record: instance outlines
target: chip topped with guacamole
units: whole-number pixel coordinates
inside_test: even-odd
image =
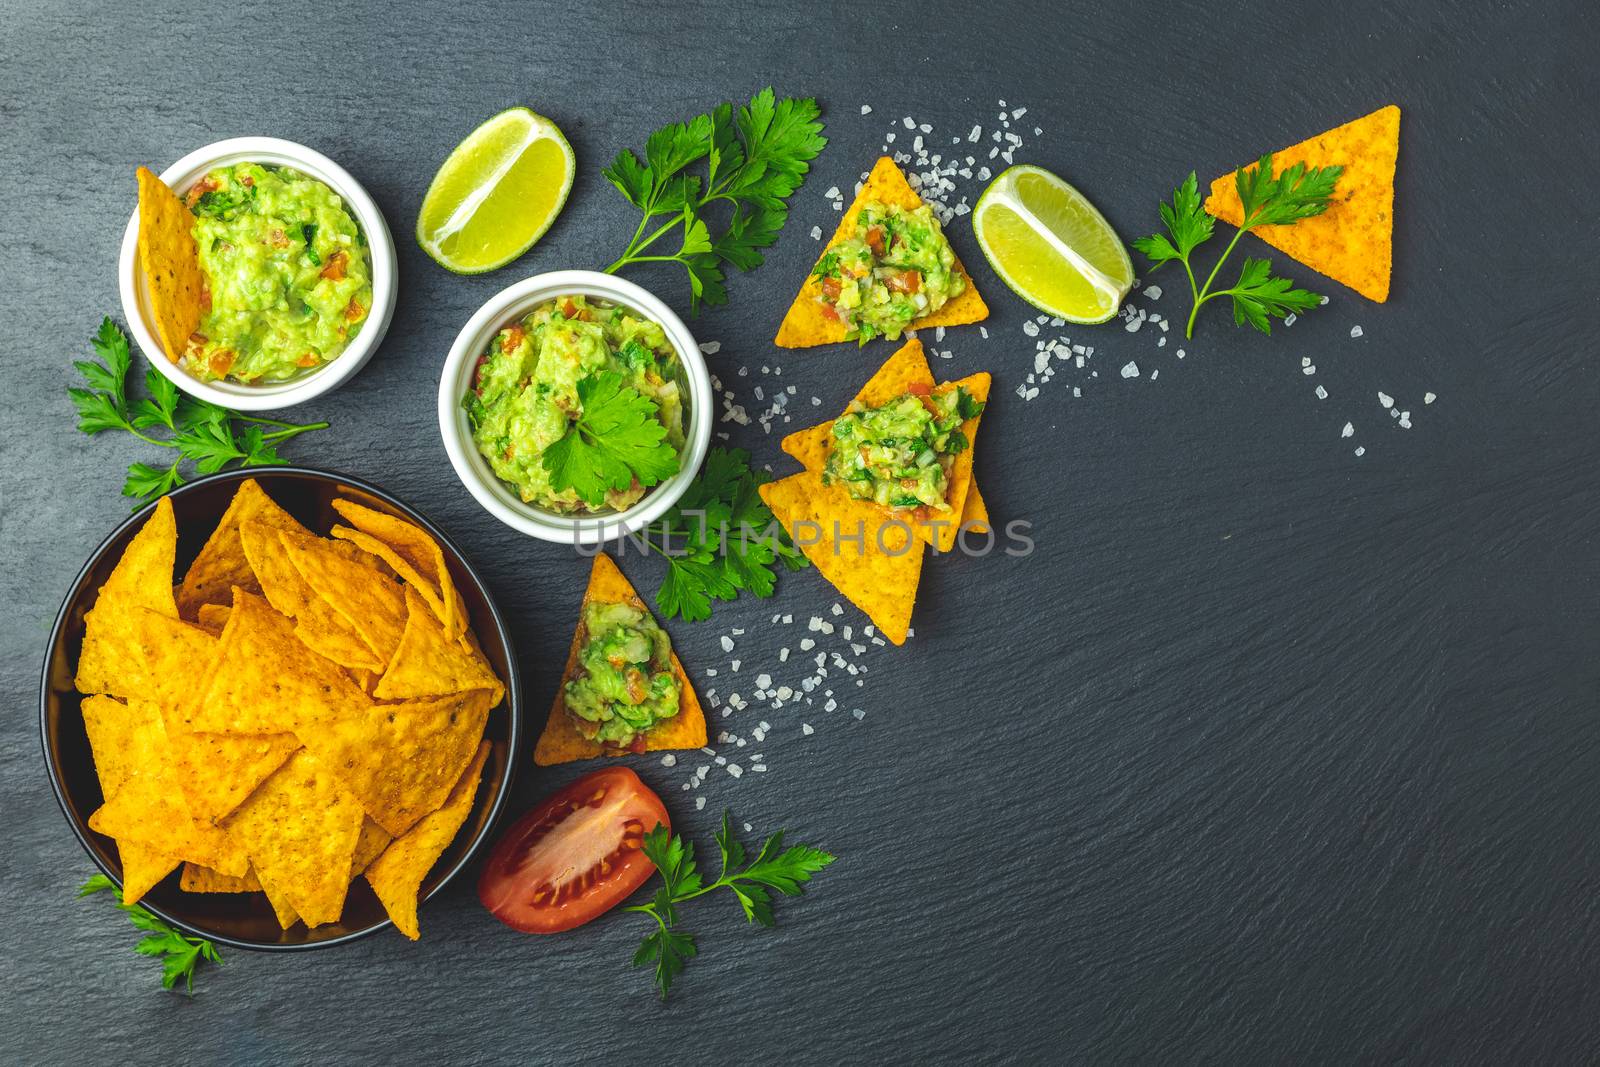
[[[245,162],[215,168],[204,175],[183,197],[194,218],[193,235],[203,280],[199,329],[190,337],[179,364],[202,382],[223,379],[244,383],[278,383],[323,365],[340,356],[365,322],[373,302],[371,261],[364,235],[339,195],[323,182],[292,169]]]
[[[659,723],[678,714],[680,707],[680,687],[672,672],[670,639],[648,612],[627,603],[593,602],[585,605],[583,623],[585,638],[578,659],[580,674],[564,686],[565,706],[579,734],[612,750],[642,749],[643,734]]]
[[[868,406],[856,400],[832,425],[832,438],[823,476],[824,484],[841,484],[851,496],[894,510],[922,509],[923,513],[948,511],[949,473],[956,456],[971,446],[960,426],[980,413],[985,405],[960,386],[936,390],[919,383],[884,403]]]
[[[916,320],[936,310],[965,290],[967,283],[957,264],[956,256],[931,209],[926,203],[912,209],[870,200],[862,205],[852,234],[837,242],[822,257],[811,272],[819,284],[818,300],[826,314],[845,325],[848,338],[857,339],[861,345],[878,336],[896,339]]]
[[[641,499],[649,489],[677,472],[685,442],[685,391],[680,360],[661,325],[628,308],[574,294],[549,300],[496,334],[479,360],[471,389],[463,399],[475,444],[497,477],[515,489],[522,500],[562,514],[583,514],[608,508],[621,512]]]

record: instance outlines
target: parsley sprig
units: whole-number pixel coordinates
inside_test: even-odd
[[[137,904],[123,904],[117,886],[104,874],[96,874],[86,881],[77,894],[80,899],[104,891],[109,891],[135,928],[145,932],[145,936],[135,945],[134,951],[141,955],[162,957],[162,989],[173,990],[180,979],[184,980],[186,993],[192,996],[194,972],[204,960],[220,966],[223,962],[217,947],[208,939],[189,937]]]
[[[724,263],[746,272],[763,263],[761,249],[772,245],[788,215],[786,200],[800,185],[812,161],[827,144],[815,99],[777,99],[769,86],[735,113],[729,102],[686,122],[669,124],[651,134],[646,143],[644,163],[629,149],[622,150],[602,173],[643,215],[625,252],[605,270],[612,274],[629,265],[650,262],[677,262],[685,266],[692,289],[692,309],[726,303]],[[673,230],[680,231],[680,248],[669,254],[648,251]],[[707,211],[722,204],[720,232],[714,234]],[[702,158],[707,162],[704,176],[685,172]],[[646,233],[657,219],[666,219]]]
[[[641,486],[654,486],[678,472],[678,450],[666,439],[666,428],[658,418],[658,404],[623,382],[621,373],[606,371],[587,376],[577,382],[579,413],[570,423],[564,435],[545,449],[541,459],[556,491],[574,490],[591,507],[602,504],[608,492],[628,489],[636,478]]]
[[[143,502],[185,483],[183,464],[190,463],[199,474],[212,474],[231,464],[248,467],[282,464],[277,445],[301,433],[327,428],[328,422],[296,424],[274,419],[246,415],[180,394],[175,385],[152,366],[145,371],[146,396],[134,398],[128,394],[128,377],[132,362],[128,339],[122,330],[107,316],[91,344],[98,359],[74,362],[88,387],[70,387],[67,392],[79,416],[78,430],[91,436],[108,431],[123,431],[148,444],[176,450],[178,457],[166,466],[137,462],[130,464],[122,493]]]
[[[744,449],[712,448],[700,472],[671,512],[642,532],[637,541],[666,560],[669,569],[655,597],[664,617],[697,621],[710,617],[713,601],[733,601],[742,590],[764,599],[774,594],[777,562],[792,571],[809,565],[805,555],[794,546],[759,495],[758,487],[767,479],[752,469]]]
[[[835,856],[805,844],[783,847],[783,830],[766,839],[753,859],[746,863],[746,850],[733,834],[731,815],[725,812],[721,829],[714,835],[720,851],[721,873],[714,882],[704,882],[695,862],[693,845],[659,824],[644,836],[641,848],[661,874],[662,883],[648,904],[629,906],[626,910],[651,915],[658,928],[644,937],[633,959],[634,966],[654,965],[654,977],[661,996],[665,999],[675,978],[698,952],[694,936],[677,928],[679,905],[722,888],[730,890],[739,901],[747,921],[771,928],[775,925],[772,891],[797,897],[811,877],[834,861]]]
[[[1326,212],[1343,167],[1307,168],[1304,163],[1295,163],[1274,176],[1270,152],[1252,166],[1239,168],[1234,177],[1242,208],[1242,223],[1201,286],[1189,257],[1196,247],[1213,237],[1214,219],[1204,211],[1194,171],[1175,191],[1171,202],[1160,205],[1160,214],[1167,232],[1134,240],[1134,247],[1149,258],[1157,268],[1171,260],[1182,264],[1194,299],[1186,327],[1186,337],[1192,337],[1195,321],[1201,307],[1213,298],[1232,297],[1235,325],[1247,323],[1270,336],[1270,319],[1310,309],[1320,303],[1320,295],[1293,286],[1292,281],[1272,275],[1270,260],[1246,257],[1238,281],[1230,288],[1213,289],[1222,266],[1243,234],[1259,226],[1291,224]]]

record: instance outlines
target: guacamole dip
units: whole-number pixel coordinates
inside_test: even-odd
[[[565,707],[581,735],[611,748],[642,750],[645,731],[680,712],[680,686],[672,670],[670,640],[648,612],[624,603],[592,603],[586,606],[583,621],[586,636],[579,654],[578,675],[565,686]]]
[[[896,340],[913,321],[938,309],[965,289],[967,282],[955,268],[955,255],[930,207],[924,204],[913,211],[868,200],[858,215],[854,233],[824,255],[812,272],[819,280],[823,309],[843,323],[851,336],[863,343],[877,336]]]
[[[546,450],[564,437],[583,413],[578,384],[594,375],[620,375],[622,388],[645,398],[665,431],[664,440],[680,453],[685,445],[685,415],[678,357],[660,325],[626,308],[578,295],[558,297],[539,306],[517,323],[500,330],[480,359],[471,391],[463,399],[475,444],[496,475],[517,490],[522,500],[567,515],[609,508],[621,511],[641,499],[648,489],[635,478],[627,488],[606,491],[602,504],[589,503],[572,489],[557,490],[544,460]]]
[[[185,201],[195,217],[194,235],[204,280],[200,329],[191,337],[181,365],[198,380],[226,379],[244,383],[282,381],[329,362],[341,354],[368,316],[373,296],[369,254],[362,233],[338,195],[324,183],[288,168],[241,163],[210,170],[186,195]]]
[[[871,501],[894,510],[922,509],[923,514],[948,511],[949,472],[955,456],[970,445],[960,426],[982,411],[983,405],[959,386],[935,391],[910,391],[874,408],[855,404],[833,424],[829,455],[824,470],[824,483],[842,485],[852,497]]]

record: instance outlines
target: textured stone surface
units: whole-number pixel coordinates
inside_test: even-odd
[[[0,1047],[25,1062],[679,1061],[1034,1060],[1589,1059],[1597,1035],[1600,758],[1594,330],[1595,14],[1580,1],[1433,13],[1433,5],[1198,5],[907,6],[871,22],[861,6],[740,3],[668,15],[652,3],[617,8],[470,4],[83,5],[0,0],[0,398],[0,696],[0,904]],[[287,956],[230,953],[193,1002],[161,994],[127,924],[104,903],[71,897],[91,868],[48,793],[35,724],[39,658],[61,591],[126,506],[117,493],[133,442],[77,436],[63,390],[102,313],[117,312],[114,263],[140,162],[158,168],[216,137],[265,132],[312,144],[348,166],[386,210],[402,255],[402,299],[384,348],[350,386],[300,411],[334,424],[291,455],[372,479],[420,507],[460,539],[512,617],[536,717],[558,675],[587,568],[563,549],[518,538],[483,513],[450,474],[434,423],[436,373],[455,331],[488,295],[531,271],[608,263],[636,221],[598,171],[660,123],[769,83],[824,100],[832,140],[766,267],[732,281],[732,303],[694,322],[721,374],[782,359],[784,378],[834,411],[889,348],[775,352],[770,335],[835,216],[821,192],[852,184],[902,113],[960,134],[1006,99],[1046,130],[1022,155],[1078,182],[1128,238],[1153,228],[1155,203],[1190,166],[1203,178],[1392,100],[1404,106],[1394,297],[1381,309],[1331,286],[1332,304],[1270,339],[1233,329],[1216,308],[1182,362],[1113,326],[1088,332],[1101,373],[1079,400],[1058,382],[1025,405],[1011,392],[1032,366],[1024,309],[988,272],[963,221],[951,232],[995,310],[988,339],[952,330],[944,376],[992,369],[998,398],[984,421],[977,473],[994,514],[1035,523],[1032,558],[929,561],[911,644],[868,653],[866,685],[836,713],[750,710],[716,723],[742,733],[769,719],[768,774],[710,772],[701,813],[680,788],[695,761],[638,764],[703,848],[724,805],[761,833],[784,826],[842,857],[773,932],[745,929],[732,901],[702,900],[689,915],[703,950],[665,1007],[627,962],[646,921],[618,914],[567,937],[528,939],[496,925],[463,882],[423,908],[420,945],[388,933],[333,951]],[[564,215],[531,256],[490,277],[456,278],[427,262],[408,235],[436,163],[485,115],[524,101],[560,122],[580,154],[579,180]],[[737,625],[744,669],[777,670],[771,611],[825,615],[833,591],[809,573],[784,579],[777,601],[720,608],[711,623],[670,627],[686,664],[728,668],[717,638]],[[517,809],[575,774],[527,768]],[[636,275],[686,311],[687,285],[666,269]],[[1413,408],[1414,430],[1399,430],[1372,397],[1379,388]],[[751,427],[734,438],[777,465],[777,442]],[[655,564],[623,561],[648,591]],[[1172,277],[1160,310],[1181,314]]]

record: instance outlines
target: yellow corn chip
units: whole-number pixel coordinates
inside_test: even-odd
[[[187,571],[177,593],[178,610],[186,618],[198,618],[202,606],[210,604],[225,607],[231,604],[231,591],[234,585],[256,594],[263,592],[242,544],[239,527],[246,522],[254,522],[279,530],[290,530],[310,537],[310,532],[271,499],[253,478],[240,483],[228,507],[216,527]]]
[[[306,750],[299,750],[239,807],[227,823],[229,831],[242,843],[259,880],[282,919],[277,900],[285,901],[310,928],[338,920],[342,912],[352,860],[364,820],[360,803],[344,788],[334,772]]]
[[[460,776],[441,807],[427,815],[401,837],[395,839],[364,873],[395,926],[410,939],[419,940],[420,932],[417,912],[422,881],[454,838],[471,810],[485,763],[491,746],[486,740],[480,744],[471,762]]]
[[[361,713],[305,723],[297,731],[302,742],[326,766],[333,769],[344,788],[348,789],[374,821],[396,837],[441,804],[482,737],[490,707],[490,691],[475,690],[438,699],[375,705]]]
[[[193,233],[194,217],[173,190],[147,168],[139,167],[136,172],[139,192],[139,253],[148,286],[150,307],[158,335],[169,358],[175,363],[181,358],[191,335],[199,329],[204,301],[205,282]]]
[[[199,823],[187,806],[172,763],[171,750],[158,706],[135,700],[117,710],[115,702],[99,702],[84,716],[92,750],[103,753],[95,765],[118,768],[127,776],[88,821],[92,830],[120,840],[135,841],[227,873],[242,875],[248,865],[238,844],[219,828]],[[109,754],[116,749],[121,753],[114,758]]]
[[[867,615],[888,640],[901,645],[907,636],[922,565],[923,543],[913,536],[910,526],[871,503],[853,499],[835,487],[823,486],[818,473],[807,471],[760,486],[759,494],[822,575]]]
[[[89,696],[82,701],[81,710],[95,768],[104,799],[113,796],[135,769],[132,762],[137,756],[133,735],[137,720],[122,702],[103,696]],[[160,847],[133,841],[117,841],[121,873],[123,903],[134,904],[160,882],[182,861],[180,857]]]
[[[180,887],[184,892],[205,893],[238,893],[262,891],[262,886],[253,869],[247,870],[243,876],[230,876],[191,862],[185,862],[180,877]]]
[[[580,606],[579,620],[569,652],[569,656],[543,731],[536,744],[534,758],[536,765],[545,766],[618,754],[581,735],[567,714],[564,695],[567,683],[577,676],[579,655],[586,639],[585,610],[590,603],[626,603],[642,611],[650,611],[634,588],[609,556],[600,551],[594,558],[589,582]],[[671,660],[673,673],[679,684],[681,703],[679,713],[645,733],[646,751],[654,751],[705,747],[707,738],[705,716],[696,692],[675,651]]]
[[[489,666],[470,649],[447,635],[439,618],[427,604],[415,586],[407,585],[405,589],[408,607],[406,626],[395,655],[376,686],[373,694],[380,700],[441,696],[476,689],[489,689],[492,693],[491,706],[500,703],[505,688]]]
[[[240,527],[241,544],[266,598],[275,610],[296,620],[293,632],[302,642],[328,659],[343,666],[371,670],[382,670],[383,663],[351,623],[308,584],[290,559],[286,541],[303,536],[270,525],[246,520]],[[314,535],[304,534],[304,542],[316,542]]]
[[[370,817],[365,817],[352,858],[350,880],[358,878],[387,847],[394,838]]]
[[[1274,154],[1275,173],[1298,162],[1311,167],[1342,165],[1332,203],[1325,213],[1287,225],[1262,226],[1250,232],[1301,263],[1380,303],[1387,300],[1391,282],[1394,181],[1398,150],[1400,108],[1391,105]],[[1236,227],[1243,221],[1234,173],[1213,180],[1204,210]]]
[[[993,528],[985,502],[974,479],[970,487],[962,515],[962,526],[976,533],[992,532]]]
[[[78,690],[154,700],[160,703],[178,704],[194,698],[194,678],[202,678],[216,654],[219,641],[206,630],[141,607],[122,612],[98,606],[85,617],[85,636],[80,654],[76,683]]]
[[[803,348],[845,341],[847,331],[844,324],[824,313],[818,279],[809,275],[779,328],[774,344],[786,348]],[[886,156],[879,159],[823,251],[823,255],[854,234],[856,220],[864,204],[872,200],[913,211],[924,203],[911,187],[904,174],[891,158]],[[987,307],[958,258],[954,269],[967,281],[964,290],[935,311],[913,322],[909,328],[918,329],[967,324],[984,320],[988,315]]]
[[[100,588],[95,604],[125,610],[141,607],[172,618],[178,617],[172,586],[177,537],[175,517],[170,497],[163,497],[139,531],[126,547],[117,565]]]
[[[425,530],[411,522],[345,499],[335,499],[332,506],[352,527],[387,546],[391,553],[379,553],[405,579],[418,587],[431,606],[437,605],[441,611],[440,618],[447,633],[457,637],[466,630],[467,623],[465,606],[451,576],[441,547]],[[331,531],[337,537],[348,537],[342,526]],[[395,555],[407,565],[403,568],[395,559]]]
[[[216,636],[220,635],[226,624],[227,618],[231,609],[230,605],[207,603],[200,606],[196,614],[196,625]]]
[[[162,715],[171,750],[174,772],[192,814],[203,822],[221,822],[259,785],[278,769],[301,744],[293,733],[247,734],[196,732],[188,728],[185,713],[173,706],[162,706]]]
[[[936,388],[920,342],[914,338],[893,355],[853,398],[851,405],[880,406],[920,386],[938,392],[960,386],[980,402],[987,402],[991,384],[990,374],[983,372]],[[972,484],[972,469],[980,414],[964,422],[961,428],[970,446],[955,456],[949,475],[947,498],[951,512],[922,517],[908,511],[897,516],[912,525],[919,539],[945,553],[953,549],[965,516],[965,503]],[[782,440],[781,449],[802,462],[806,469],[820,474],[825,467],[832,442],[833,419],[822,424],[792,433]]]
[[[385,666],[392,658],[404,631],[406,610],[402,587],[374,568],[347,558],[340,552],[327,548],[321,538],[305,538],[279,532],[289,559],[306,583],[354,629]]]
[[[166,878],[183,860],[160,847],[129,840],[117,840],[119,860],[122,870],[122,901],[130,905],[136,903],[153,888]]]
[[[233,608],[221,638],[218,658],[203,699],[189,713],[188,725],[191,730],[217,733],[272,734],[295,730],[303,722],[354,715],[370,705],[370,699],[339,666],[309,649],[296,638],[290,622],[261,598],[236,589]]]

